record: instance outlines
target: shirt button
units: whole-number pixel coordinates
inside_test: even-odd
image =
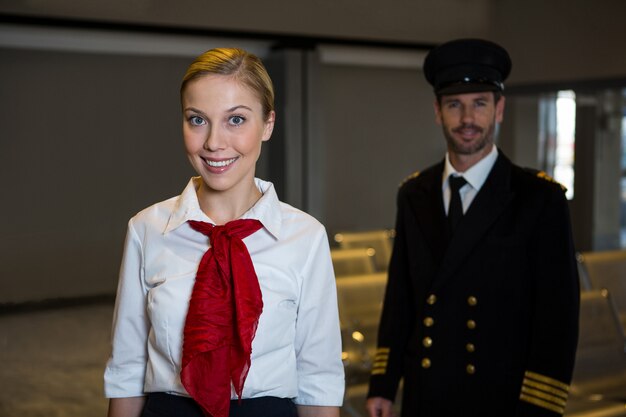
[[[471,343],[467,343],[466,346],[467,353],[468,352],[473,353],[475,350],[475,345]]]
[[[428,358],[423,358],[421,362],[421,366],[426,369],[431,367],[431,360]]]
[[[432,327],[434,324],[434,319],[431,317],[428,317],[424,318],[423,322],[426,327]]]
[[[469,320],[468,319],[467,324],[468,329],[475,329],[476,327],[476,322],[473,320]]]
[[[467,300],[469,306],[476,306],[477,304],[477,298],[474,296],[469,296]]]
[[[466,367],[466,372],[471,375],[475,374],[476,370],[474,365],[470,364],[469,363]]]
[[[436,302],[437,301],[437,297],[433,294],[430,294],[426,301],[430,305],[434,305]]]
[[[423,339],[423,343],[424,347],[429,348],[432,346],[433,342],[432,338],[428,337],[426,337]]]

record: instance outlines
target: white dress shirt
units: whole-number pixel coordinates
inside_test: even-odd
[[[444,206],[447,214],[449,209],[449,205],[451,197],[449,182],[449,175],[459,176],[463,176],[468,183],[459,189],[463,210],[463,214],[467,211],[473,200],[482,187],[495,163],[498,155],[497,147],[494,145],[490,153],[466,171],[462,172],[457,172],[450,162],[448,153],[446,153],[444,170],[442,180],[442,187],[444,202]]]
[[[344,392],[344,372],[341,357],[341,343],[335,282],[326,231],[322,225],[310,215],[279,201],[272,183],[254,179],[263,195],[255,205],[240,218],[259,219],[264,227],[243,240],[249,252],[259,280],[263,302],[263,309],[252,345],[251,366],[243,390],[243,398],[266,396],[292,398],[299,405],[341,406]],[[193,177],[181,195],[159,203],[142,211],[129,221],[113,323],[112,353],[105,369],[105,395],[110,398],[140,396],[150,392],[164,392],[188,396],[180,381],[183,327],[199,261],[209,246],[208,237],[190,228],[187,221],[196,220],[214,223],[201,210],[195,192],[202,179]],[[236,398],[231,386],[231,398]]]

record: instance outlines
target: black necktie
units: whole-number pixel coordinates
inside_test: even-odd
[[[448,220],[450,228],[450,231],[452,234],[456,226],[463,215],[463,209],[460,195],[459,191],[467,182],[463,177],[459,176],[455,176],[451,175],[449,178],[450,192],[450,203],[448,213]]]

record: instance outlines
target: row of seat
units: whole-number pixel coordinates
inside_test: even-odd
[[[568,406],[568,417],[613,416],[626,416],[626,250],[583,252],[577,255],[581,288],[580,333],[572,386],[571,391],[573,399]]]
[[[334,247],[330,249],[334,270],[337,277],[337,290],[340,316],[343,350],[342,356],[346,373],[346,390],[344,405],[341,409],[341,417],[368,417],[365,405],[368,386],[367,382],[371,371],[375,353],[378,327],[387,278],[387,268],[391,255],[394,235],[393,230],[380,229],[362,232],[342,232],[334,235]],[[398,405],[395,411],[399,411]]]
[[[610,253],[583,253],[578,256],[581,279],[580,335],[570,398],[565,415],[571,417],[626,416],[626,251],[614,251]],[[377,268],[373,258],[377,250],[373,244],[361,243],[367,240],[362,235],[360,240],[352,234],[341,234],[341,238],[336,240],[340,247],[333,249],[333,260],[337,276],[337,288],[344,350],[343,357],[346,370],[346,397],[342,413],[343,417],[367,417],[364,406],[368,380],[376,345],[377,332],[387,278],[385,268]],[[392,234],[387,231],[375,231],[368,236],[378,238],[378,246],[387,258],[385,265],[391,252]]]
[[[331,250],[331,255],[335,272],[338,277],[353,275],[367,274],[386,271],[391,256],[394,234],[394,230],[383,229],[359,232],[342,232],[334,235],[334,241],[335,245]]]
[[[610,291],[619,315],[623,328],[626,333],[626,250],[613,250],[609,251],[583,252],[577,256],[581,286],[584,290],[599,289],[606,289]]]

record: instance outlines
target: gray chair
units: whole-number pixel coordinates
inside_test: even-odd
[[[374,263],[375,251],[373,248],[356,248],[352,249],[331,249],[331,257],[335,275],[339,277],[344,276],[370,274],[375,273],[375,261]]]
[[[387,279],[386,273],[377,273],[342,277],[336,278],[340,321],[342,330],[343,354],[344,364],[346,368],[346,382],[351,384],[366,382],[370,374],[376,347],[378,327]]]
[[[608,290],[594,290],[581,292],[580,331],[574,373],[570,391],[570,398],[566,410],[566,416],[597,416],[626,415],[626,354],[624,350],[624,335]],[[621,405],[623,414],[611,414],[620,410]],[[603,409],[607,414],[602,414]]]
[[[341,409],[341,417],[368,417],[365,405],[369,378],[371,371],[377,343],[378,328],[387,280],[387,275],[384,271],[379,273],[340,277],[336,279],[339,307],[339,312],[342,330],[343,357],[346,374],[346,388],[343,407]],[[400,415],[401,402],[397,401],[394,405],[396,415]]]
[[[371,248],[375,250],[375,265],[377,271],[382,272],[387,270],[392,250],[392,243],[394,235],[394,231],[385,229],[357,232],[342,232],[335,234],[334,239],[340,248],[346,249],[361,248]]]
[[[582,266],[583,272],[586,275],[592,289],[608,289],[613,299],[619,315],[622,327],[626,332],[626,250],[614,250],[608,251],[584,252],[578,255]]]
[[[581,291],[588,291],[593,289],[592,286],[589,275],[583,263],[584,261],[584,257],[582,253],[576,253],[577,266],[579,277],[580,287]]]

